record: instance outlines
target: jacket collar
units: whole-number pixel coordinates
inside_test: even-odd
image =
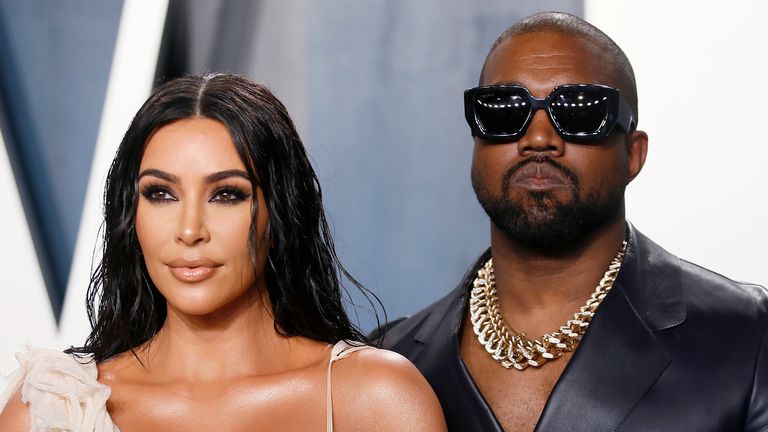
[[[424,318],[423,323],[413,337],[415,341],[424,346],[416,362],[434,388],[440,399],[446,419],[452,430],[472,430],[494,432],[504,432],[492,410],[483,397],[461,359],[459,349],[459,333],[467,305],[466,296],[479,267],[491,256],[488,249],[467,272],[458,287],[436,303],[430,308],[430,312]]]
[[[457,287],[437,303],[425,320],[420,330],[413,338],[422,343],[427,343],[434,340],[435,336],[439,336],[440,341],[444,337],[454,339],[458,348],[458,338],[459,332],[467,304],[467,297],[470,288],[479,268],[490,258],[490,247],[482,254],[478,258],[465,274]]]
[[[630,307],[634,309],[646,326],[655,331],[676,326],[685,320],[686,313],[682,295],[680,267],[679,258],[669,253],[637,230],[632,224],[628,223],[628,246],[620,273],[615,285],[627,298]],[[486,249],[464,275],[460,284],[437,304],[425,319],[420,331],[415,335],[415,339],[423,343],[433,340],[436,334],[442,334],[448,331],[457,337],[466,304],[466,296],[479,269],[490,257],[490,249]],[[451,324],[447,329],[445,324]]]
[[[637,312],[650,329],[656,331],[673,327],[680,324],[685,320],[686,314],[681,282],[680,259],[676,256],[671,254],[638,231],[632,225],[628,223],[628,248],[617,283],[620,288],[628,298],[629,303]]]

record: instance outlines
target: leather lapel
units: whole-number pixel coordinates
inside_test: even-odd
[[[462,362],[459,351],[458,336],[465,313],[466,295],[479,266],[485,263],[491,254],[487,250],[467,272],[461,284],[445,298],[439,301],[424,320],[420,330],[414,336],[415,342],[424,346],[412,359],[433,387],[439,398],[447,421],[453,431],[472,431],[503,432],[501,426]]]
[[[655,337],[654,330],[662,330],[683,322],[685,318],[677,259],[629,226],[630,245],[620,274],[612,290],[598,310],[583,339],[553,390],[539,420],[536,430],[550,431],[597,430],[603,431],[617,430],[636,405],[666,369],[671,360]]]
[[[605,299],[578,348],[553,390],[538,423],[536,430],[547,431],[611,431],[616,430],[635,405],[652,386],[670,363],[670,359],[631,306],[623,293],[616,290]]]
[[[682,278],[680,268],[680,259],[665,250],[638,231],[633,226],[629,224],[629,234],[630,242],[625,260],[626,268],[622,268],[619,281],[630,303],[640,315],[644,322],[654,331],[670,328],[682,323],[685,319],[686,313],[682,287]]]

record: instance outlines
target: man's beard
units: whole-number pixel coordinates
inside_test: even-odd
[[[526,248],[546,253],[562,253],[573,248],[596,231],[615,219],[621,210],[626,183],[622,183],[614,189],[592,194],[582,199],[578,179],[574,173],[548,156],[538,156],[520,162],[509,169],[503,179],[501,196],[494,196],[480,180],[479,173],[472,169],[472,184],[479,202],[494,224],[498,228],[508,237]],[[560,170],[569,181],[570,200],[565,202],[558,200],[556,193],[549,190],[525,192],[527,197],[520,201],[510,199],[510,183],[514,173],[529,163],[547,163]]]

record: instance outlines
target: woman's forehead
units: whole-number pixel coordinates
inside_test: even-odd
[[[141,169],[162,167],[178,171],[219,171],[229,169],[246,169],[238,153],[228,129],[221,122],[206,118],[193,118],[175,121],[160,128],[151,136],[144,150],[140,167]]]

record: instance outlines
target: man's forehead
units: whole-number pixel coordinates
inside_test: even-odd
[[[550,87],[568,83],[598,83],[613,86],[617,86],[612,58],[592,43],[580,37],[552,32],[537,32],[513,36],[496,47],[487,59],[483,72],[483,85],[517,82],[523,85]]]

